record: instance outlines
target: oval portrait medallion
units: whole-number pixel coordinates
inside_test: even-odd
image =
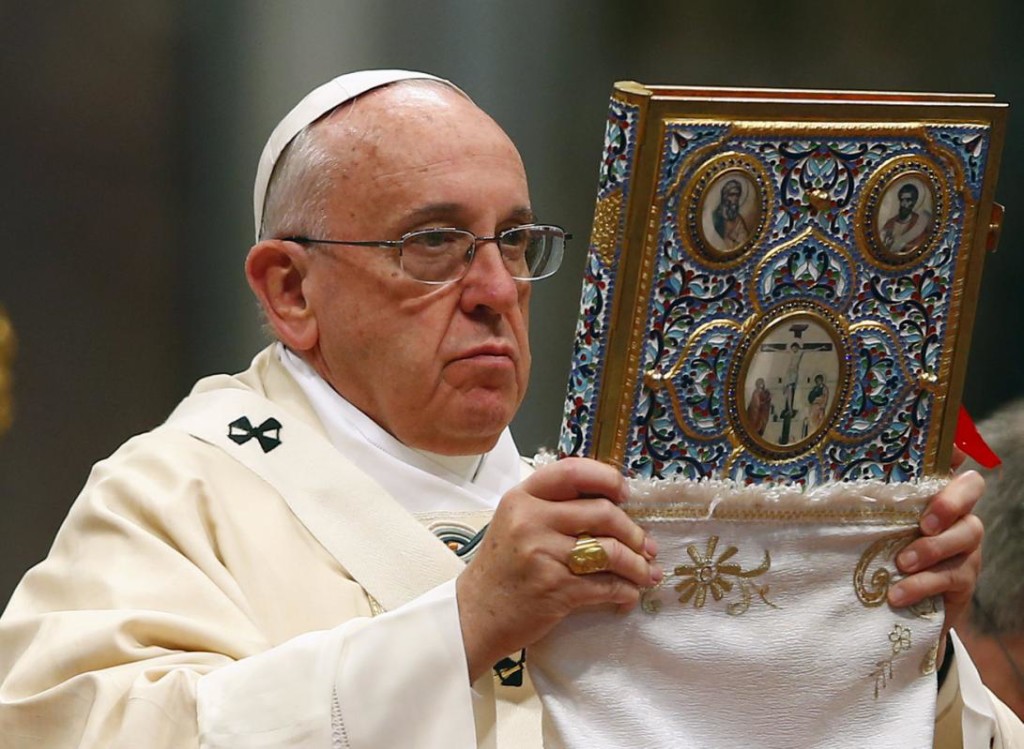
[[[701,256],[714,263],[727,263],[737,260],[758,242],[767,224],[772,192],[765,168],[755,159],[746,154],[730,153],[717,157],[698,169],[685,191],[680,204],[680,224],[687,227],[691,243]]]
[[[937,244],[944,230],[949,210],[949,197],[938,168],[922,155],[895,159],[880,169],[867,183],[864,199],[858,213],[858,232],[873,259],[887,266],[903,266],[914,262]]]
[[[814,312],[796,312],[784,315],[766,325],[746,351],[737,388],[737,410],[746,436],[760,446],[775,451],[792,452],[814,443],[832,421],[846,377],[841,338],[829,321]]]

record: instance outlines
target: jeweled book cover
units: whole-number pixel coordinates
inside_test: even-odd
[[[655,86],[623,82],[613,88],[600,163],[598,190],[559,453],[597,457],[637,477],[728,478],[746,483],[781,480],[813,485],[835,480],[874,479],[902,482],[947,470],[984,256],[995,242],[1003,211],[993,196],[1008,108],[990,95],[731,89]]]

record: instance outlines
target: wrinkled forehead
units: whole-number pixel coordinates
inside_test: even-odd
[[[518,151],[502,127],[463,95],[439,85],[416,81],[376,89],[317,122],[310,131],[329,166],[319,175],[324,219],[337,231],[370,231],[368,224],[389,225],[393,220],[403,225],[425,221],[461,225],[471,223],[495,212],[502,215],[485,220],[504,221],[531,213],[526,173]]]
[[[335,162],[343,165],[343,171],[355,170],[360,163],[370,163],[377,174],[410,169],[459,156],[464,159],[487,159],[504,158],[519,162],[518,151],[500,126],[462,93],[437,82],[409,81],[382,87],[336,109],[311,126],[320,144],[331,152]]]

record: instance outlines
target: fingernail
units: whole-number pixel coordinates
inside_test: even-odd
[[[940,529],[940,521],[935,515],[929,514],[923,518],[920,525],[923,532],[928,535],[933,535]]]
[[[644,550],[652,559],[658,554],[658,543],[651,537],[646,535],[644,543]]]
[[[902,552],[899,556],[898,562],[901,569],[906,572],[914,572],[917,568],[919,560],[917,552],[910,550]]]
[[[900,607],[907,598],[907,595],[903,589],[898,587],[890,589],[888,597],[890,604],[896,607]]]
[[[656,565],[651,565],[651,578],[655,584],[660,583],[664,576],[664,572],[660,567]]]

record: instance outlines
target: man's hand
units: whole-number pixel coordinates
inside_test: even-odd
[[[908,545],[897,557],[897,567],[908,576],[889,590],[889,603],[895,607],[910,606],[930,596],[941,594],[944,598],[945,616],[942,634],[943,640],[950,627],[969,604],[980,572],[983,523],[971,512],[984,491],[984,479],[975,471],[969,471],[956,477],[929,502],[920,524],[923,536]]]
[[[573,610],[595,604],[616,604],[620,610],[629,610],[639,601],[639,588],[659,583],[663,573],[652,563],[656,550],[653,540],[617,506],[627,498],[626,480],[612,467],[587,459],[571,458],[541,468],[502,498],[477,554],[457,580],[457,598],[471,681],[479,677],[501,658],[535,642]],[[609,557],[607,572],[575,576],[566,565],[579,533],[595,536]]]

